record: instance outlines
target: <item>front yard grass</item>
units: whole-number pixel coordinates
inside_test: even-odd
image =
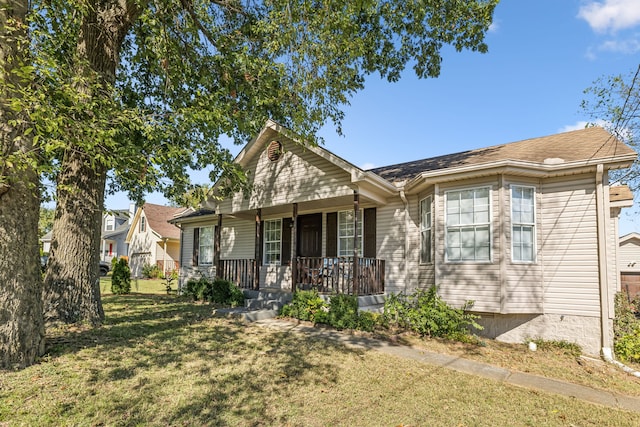
[[[165,279],[139,279],[131,278],[131,293],[150,294],[166,294]],[[104,295],[111,294],[111,274],[107,276],[100,277],[100,286],[101,294]],[[172,286],[175,290],[176,285],[175,280]]]
[[[141,425],[316,426],[339,425],[408,426],[432,425],[460,426],[519,425],[526,426],[635,426],[640,425],[640,414],[592,405],[578,400],[520,388],[441,368],[370,351],[348,348],[323,340],[212,317],[212,306],[173,296],[140,294],[125,296],[104,295],[103,302],[107,318],[104,325],[96,329],[71,326],[48,331],[47,355],[36,365],[20,371],[5,371],[0,374],[0,425]],[[522,356],[514,355],[513,360],[518,363]]]

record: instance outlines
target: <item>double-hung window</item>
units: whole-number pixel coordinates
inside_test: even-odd
[[[432,244],[432,197],[428,196],[420,201],[420,227],[421,237],[420,258],[420,262],[424,264],[432,261],[431,256],[432,252],[431,248]]]
[[[115,220],[114,216],[110,215],[105,218],[105,231],[113,231],[115,228]]]
[[[273,220],[264,220],[264,264],[271,265],[280,265],[281,261],[281,251],[282,229],[282,219],[275,219]]]
[[[338,256],[343,257],[353,256],[354,252],[354,211],[352,210],[338,212]],[[362,210],[358,210],[357,237],[357,246],[358,254],[362,255],[363,239],[363,219]]]
[[[513,185],[511,188],[511,211],[512,233],[512,260],[520,262],[535,262],[535,188],[531,187]]]
[[[208,226],[206,227],[200,227],[199,234],[199,248],[198,265],[203,266],[209,266],[213,265],[214,251],[214,226]]]
[[[490,204],[490,187],[485,187],[446,192],[446,249],[447,261],[491,261]]]

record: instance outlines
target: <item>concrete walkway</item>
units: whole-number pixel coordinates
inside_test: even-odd
[[[255,322],[255,324],[288,332],[300,333],[341,343],[349,347],[372,350],[395,356],[466,373],[513,385],[575,398],[588,402],[605,406],[632,411],[640,413],[640,397],[627,396],[559,380],[514,371],[480,362],[470,360],[459,357],[426,351],[365,337],[356,336],[330,329],[316,328],[295,323],[291,321],[280,319],[266,319]],[[638,381],[634,377],[629,381]]]

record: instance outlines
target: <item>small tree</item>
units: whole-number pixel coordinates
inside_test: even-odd
[[[126,294],[130,293],[131,288],[131,284],[130,269],[126,259],[120,258],[116,264],[113,270],[112,277],[112,284],[111,289],[113,294]]]

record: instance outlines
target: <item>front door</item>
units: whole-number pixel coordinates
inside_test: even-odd
[[[322,216],[321,212],[316,214],[302,215],[298,216],[297,251],[297,255],[301,257],[322,257]]]

